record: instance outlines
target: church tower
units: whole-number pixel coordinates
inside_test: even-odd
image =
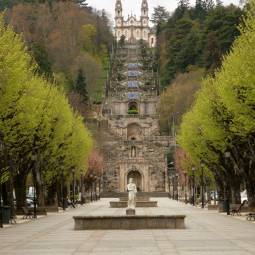
[[[123,24],[123,11],[122,4],[121,0],[117,0],[115,6],[115,17],[116,27],[121,27]]]
[[[141,17],[144,18],[148,18],[149,20],[149,8],[147,0],[143,0],[142,2],[141,13]]]
[[[145,41],[149,41],[149,35],[150,31],[149,24],[149,9],[147,0],[143,0],[142,2],[141,9],[141,18],[142,34],[142,39]]]

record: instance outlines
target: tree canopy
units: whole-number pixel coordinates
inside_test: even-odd
[[[221,5],[214,5],[213,0],[197,0],[194,7],[190,6],[189,1],[180,0],[178,7],[170,17],[160,27],[158,31],[158,51],[159,65],[161,80],[161,84],[163,88],[169,86],[178,73],[186,73],[191,65],[206,69],[207,73],[213,74],[215,70],[221,66],[222,56],[227,53],[236,37],[240,34],[237,26],[240,24],[243,11],[234,5],[225,6]],[[154,17],[158,17],[159,10],[155,9]]]
[[[106,80],[109,58],[109,53],[112,44],[113,38],[109,19],[104,11],[96,11],[86,5],[86,1],[77,0],[69,1],[60,1],[54,0],[50,1],[28,0],[5,1],[6,15],[7,22],[13,26],[15,32],[22,34],[28,48],[38,65],[37,69],[38,73],[62,86],[68,94],[75,90],[75,85],[79,70],[82,70],[87,79],[87,89],[89,98],[91,103],[100,102],[104,92],[104,81]]]
[[[203,83],[202,89],[199,92],[195,104],[189,112],[185,115],[181,128],[181,132],[178,140],[180,144],[195,162],[205,162],[209,169],[213,172],[216,179],[221,175],[221,180],[231,186],[231,181],[235,178],[239,180],[239,183],[244,182],[247,189],[250,205],[255,203],[255,187],[254,189],[255,177],[254,169],[255,161],[254,149],[255,143],[255,121],[254,116],[255,96],[254,51],[253,49],[255,41],[255,5],[253,0],[250,4],[250,9],[245,16],[244,24],[239,27],[240,35],[235,41],[228,55],[224,57],[221,69],[215,73],[215,77],[208,77]],[[228,162],[226,162],[226,154],[228,157]]]
[[[57,178],[62,174],[68,177],[73,169],[79,174],[86,174],[89,155],[93,145],[92,137],[84,125],[83,120],[78,114],[73,111],[66,98],[62,90],[42,77],[38,76],[37,71],[37,66],[29,54],[25,45],[20,36],[15,33],[10,26],[6,26],[1,15],[0,22],[0,124],[0,129],[4,139],[4,148],[0,153],[0,158],[4,159],[5,165],[1,164],[0,175],[7,171],[19,182],[27,177],[30,172],[36,175],[38,184],[50,185]],[[16,196],[19,197],[19,189],[16,189]],[[38,190],[38,196],[41,194]]]

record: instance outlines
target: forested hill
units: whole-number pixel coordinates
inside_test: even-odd
[[[70,1],[48,0],[0,0],[0,10],[6,10],[6,19],[8,23],[12,25],[16,32],[22,33],[28,48],[34,58],[38,64],[38,73],[41,74],[54,81],[65,90],[69,97],[71,104],[81,112],[86,108],[83,103],[91,102],[92,103],[99,103],[104,92],[104,83],[107,72],[109,51],[111,47],[113,39],[112,30],[109,19],[104,11],[96,11],[87,5],[86,1],[76,0]]]
[[[158,48],[158,58],[161,83],[161,87],[164,92],[161,97],[160,120],[162,132],[171,133],[173,119],[177,127],[181,123],[182,116],[191,106],[194,100],[196,93],[201,88],[201,81],[208,75],[214,75],[215,70],[220,68],[224,56],[229,52],[234,41],[240,34],[238,27],[241,23],[244,10],[234,5],[225,6],[219,1],[215,2],[212,0],[196,0],[195,6],[191,6],[188,0],[179,0],[178,8],[170,15],[164,7],[160,6],[154,9],[153,22],[157,26]]]
[[[179,0],[178,8],[169,16],[166,10],[162,7],[156,8],[153,18],[154,23],[157,25],[159,54],[162,86],[164,87],[168,86],[178,73],[183,73],[188,71],[193,66],[201,67],[206,69],[207,73],[213,73],[216,68],[220,67],[222,56],[228,52],[234,40],[240,34],[237,27],[240,23],[243,12],[240,8],[234,5],[225,6],[219,1],[215,2],[212,0],[196,0],[196,6],[191,6],[188,0]]]

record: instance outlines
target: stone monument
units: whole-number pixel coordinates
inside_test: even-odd
[[[127,185],[128,195],[128,207],[126,211],[126,215],[135,215],[136,200],[136,196],[137,190],[136,185],[137,184],[133,183],[133,178],[130,178],[129,180],[129,184]]]

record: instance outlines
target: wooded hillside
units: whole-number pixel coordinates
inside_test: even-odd
[[[109,19],[104,11],[96,11],[87,6],[85,1],[63,1],[15,0],[11,1],[5,0],[0,6],[2,10],[7,8],[6,15],[7,22],[13,26],[16,32],[22,34],[32,55],[38,64],[38,73],[42,74],[46,77],[55,81],[59,86],[63,86],[65,90],[69,95],[71,103],[75,106],[79,105],[79,101],[83,102],[88,101],[97,103],[101,101],[102,95],[104,92],[104,83],[108,66],[109,49],[111,48],[113,38]],[[82,81],[82,90],[80,87]]]

